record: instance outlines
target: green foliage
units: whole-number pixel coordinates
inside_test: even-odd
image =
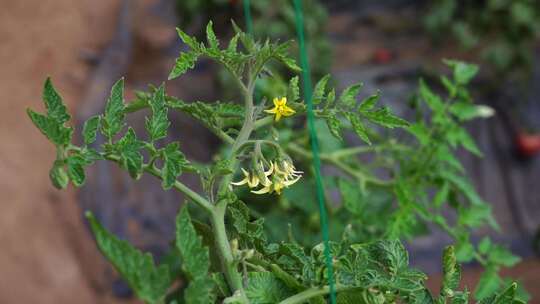
[[[111,141],[113,137],[121,131],[125,124],[124,121],[125,114],[124,111],[125,106],[124,103],[124,79],[119,79],[113,86],[111,90],[110,98],[108,99],[102,121],[102,133]]]
[[[404,127],[409,126],[407,122],[391,113],[390,109],[386,107],[375,109],[374,108],[380,97],[379,93],[367,97],[358,104],[357,100],[357,96],[362,88],[362,84],[354,84],[346,88],[341,94],[337,102],[335,99],[335,93],[334,89],[326,93],[326,86],[329,79],[328,74],[316,84],[313,96],[314,104],[322,104],[315,112],[317,116],[325,119],[328,127],[331,132],[336,138],[341,139],[342,121],[343,119],[347,120],[354,131],[364,142],[371,144],[368,134],[368,130],[363,120],[391,129],[397,127]]]
[[[202,244],[202,240],[197,234],[192,224],[188,210],[185,206],[180,212],[176,220],[176,243],[181,255],[183,263],[182,267],[185,274],[191,281],[184,294],[186,303],[191,303],[195,304],[204,303],[212,303],[214,296],[213,292],[214,283],[208,274],[210,266],[210,261],[208,249]]]
[[[87,120],[84,124],[83,128],[83,132],[84,143],[88,145],[89,144],[91,144],[96,141],[97,133],[100,123],[100,116],[93,116]]]
[[[173,186],[177,179],[182,173],[182,169],[191,167],[184,154],[180,151],[179,147],[179,143],[171,143],[161,150],[161,155],[164,164],[162,170],[164,176],[163,180],[162,185],[165,190],[169,189]]]
[[[456,0],[438,0],[430,3],[430,10],[424,18],[424,23],[427,30],[438,40],[447,36],[440,33],[450,31],[455,39],[459,41],[465,49],[471,49],[475,47],[479,47],[485,60],[493,66],[498,72],[505,73],[512,72],[518,69],[528,69],[531,61],[532,53],[531,49],[540,32],[540,4],[536,1],[509,0],[501,1],[496,0],[486,1],[479,1],[468,3]]]
[[[69,114],[67,114],[66,108],[60,95],[56,91],[49,77],[46,79],[43,91],[43,100],[47,111],[46,115],[40,114],[28,109],[27,112],[32,121],[37,128],[50,140],[58,147],[67,145],[71,140],[73,129],[70,127],[66,127],[65,124],[70,118]]]
[[[150,254],[144,254],[133,247],[127,242],[120,240],[103,228],[91,213],[87,211],[86,216],[93,232],[99,249],[128,283],[130,287],[134,290],[138,297],[146,303],[160,303],[164,297],[167,290],[171,284],[171,280],[167,266],[156,266]]]
[[[246,303],[324,304],[329,291],[324,244],[318,244],[319,222],[313,191],[314,183],[310,169],[311,153],[307,148],[308,136],[302,128],[294,129],[290,120],[304,115],[306,106],[301,99],[297,77],[292,77],[283,92],[296,114],[278,125],[265,111],[265,103],[255,105],[252,99],[256,81],[265,75],[271,59],[297,71],[296,63],[288,55],[288,43],[259,42],[239,30],[223,50],[209,22],[205,44],[179,30],[182,39],[196,58],[204,56],[222,65],[231,73],[244,97],[244,104],[188,102],[167,95],[164,86],[150,88],[149,92],[137,92],[135,100],[125,104],[122,78],[114,85],[104,113],[92,117],[83,125],[81,146],[71,143],[73,128],[66,126],[70,117],[49,79],[45,82],[44,99],[47,114],[40,114],[28,109],[31,120],[57,148],[57,157],[48,175],[56,188],[66,188],[70,180],[76,187],[84,184],[86,167],[98,160],[114,161],[136,179],[146,172],[161,180],[163,188],[177,190],[198,207],[197,220],[191,218],[186,205],[176,217],[176,237],[173,248],[158,267],[150,255],[144,254],[105,230],[89,212],[87,216],[98,247],[141,300],[147,303]],[[330,204],[332,238],[328,250],[332,256],[338,303],[469,303],[469,291],[460,289],[460,262],[475,260],[486,268],[473,295],[483,303],[521,303],[516,283],[508,283],[498,274],[501,268],[514,266],[520,260],[503,247],[486,238],[476,245],[470,242],[471,230],[488,225],[497,228],[489,206],[476,192],[455,154],[458,147],[482,155],[464,127],[464,123],[480,115],[466,87],[479,69],[475,66],[455,61],[447,61],[453,76],[440,78],[447,96],[438,93],[422,80],[414,104],[419,119],[411,124],[393,114],[385,107],[377,107],[379,92],[358,102],[357,97],[362,85],[352,85],[336,97],[336,90],[328,88],[329,77],[325,76],[317,83],[314,93],[315,111],[321,146],[321,161],[339,173],[324,177],[329,193],[338,193],[341,199]],[[409,257],[401,240],[428,232],[429,224],[436,225],[453,239],[456,247],[446,247],[443,256],[443,284],[438,296],[432,295],[425,285],[427,275],[409,266]],[[168,111],[178,111],[188,115],[213,132],[226,146],[212,163],[192,165],[180,149],[179,142],[160,143],[168,137]],[[138,135],[124,120],[127,114],[149,108],[145,123],[147,139]],[[195,172],[201,176],[202,195],[178,180],[184,171]],[[349,146],[342,138],[345,132],[356,133],[361,140],[372,145]],[[179,77],[191,65],[179,59],[171,75]],[[406,136],[387,138],[380,130],[402,128]],[[233,191],[233,186],[261,187],[249,195],[241,191]],[[106,140],[100,147],[88,147],[97,141],[99,129]],[[362,162],[357,156],[366,152],[373,157]],[[446,220],[449,212],[454,220]],[[183,284],[173,284],[178,278]]]
[[[162,85],[154,94],[149,101],[149,105],[151,109],[152,113],[152,117],[146,120],[146,128],[151,140],[154,141],[163,138],[167,136],[167,130],[170,124],[167,117],[168,109],[165,100],[165,96],[164,85]]]

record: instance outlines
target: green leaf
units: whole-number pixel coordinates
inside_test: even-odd
[[[506,267],[511,267],[515,265],[521,261],[519,257],[514,255],[507,249],[502,246],[498,245],[492,245],[488,253],[488,260],[493,263],[497,265],[502,265]]]
[[[450,188],[448,183],[446,182],[444,182],[442,186],[437,193],[433,199],[433,204],[438,208],[440,208],[444,202],[446,202],[450,193]]]
[[[469,181],[466,177],[460,176],[453,173],[447,170],[439,172],[439,176],[444,179],[448,181],[463,193],[467,198],[473,205],[486,205],[485,201],[481,198]]]
[[[83,136],[84,142],[87,145],[92,143],[95,142],[100,123],[100,117],[101,116],[97,115],[89,118],[84,124],[82,134],[83,132]]]
[[[461,268],[457,261],[453,245],[445,248],[443,255],[443,280],[441,288],[441,295],[445,297],[449,297],[453,296],[454,292],[459,286],[460,281],[461,277]]]
[[[377,93],[370,96],[364,99],[361,103],[358,108],[358,111],[361,113],[365,113],[365,112],[370,110],[373,108],[380,98],[380,91],[377,92]]]
[[[497,295],[492,303],[495,304],[517,304],[526,303],[516,298],[518,297],[517,296],[518,286],[516,282],[513,282],[501,293]]]
[[[450,60],[444,60],[445,63],[453,69],[453,75],[454,79],[458,84],[465,85],[469,83],[472,78],[477,74],[479,69],[477,65],[465,63],[460,61]]]
[[[489,297],[495,293],[502,283],[501,279],[494,268],[487,268],[481,276],[476,287],[474,294],[475,298],[479,300]]]
[[[342,199],[343,204],[346,209],[353,214],[357,215],[361,215],[364,210],[366,206],[366,202],[363,193],[361,193],[361,188],[349,181],[342,178],[338,179],[338,185]]]
[[[124,119],[125,115],[124,111],[125,107],[124,100],[124,79],[122,78],[115,83],[112,88],[110,96],[107,102],[104,115],[102,119],[102,132],[110,141],[117,134],[121,131],[124,126]]]
[[[456,248],[455,252],[457,260],[457,261],[462,262],[467,262],[471,261],[474,257],[474,248],[469,239],[468,236],[467,237],[462,239],[458,239],[458,241],[456,244]]]
[[[272,304],[277,303],[292,295],[291,291],[284,283],[279,280],[270,272],[252,272],[248,274],[248,283],[245,291],[247,296],[251,303],[256,304]]]
[[[447,77],[443,75],[440,77],[441,82],[446,89],[450,97],[455,97],[458,91],[458,87]]]
[[[339,101],[343,104],[348,107],[353,107],[356,103],[357,102],[356,98],[358,94],[363,86],[362,82],[357,84],[354,84],[348,87],[344,90],[343,91],[339,98]]]
[[[360,139],[361,139],[368,144],[371,145],[371,142],[368,136],[367,129],[361,121],[359,117],[353,113],[351,112],[343,112],[344,116],[349,120],[351,124],[353,129]]]
[[[165,100],[165,93],[164,84],[162,84],[149,101],[149,104],[152,111],[152,115],[151,118],[147,118],[145,123],[146,129],[150,136],[151,141],[154,141],[163,138],[167,136],[167,130],[170,124],[167,116],[168,110]]]
[[[483,156],[482,152],[480,150],[477,146],[474,140],[465,129],[461,128],[458,139],[461,144],[465,149],[479,157]]]
[[[182,41],[189,46],[192,50],[197,51],[201,50],[200,49],[200,46],[196,39],[197,38],[192,37],[188,35],[184,32],[178,28],[177,27],[177,32]]]
[[[72,127],[65,127],[57,121],[50,117],[37,113],[30,109],[27,109],[27,113],[30,118],[36,127],[50,140],[57,146],[62,146],[66,145],[71,142],[73,131]]]
[[[418,139],[419,143],[423,146],[427,145],[430,141],[430,132],[428,128],[424,123],[423,121],[420,121],[413,123],[406,129],[411,133]]]
[[[199,56],[199,54],[193,51],[189,51],[187,52],[182,52],[178,58],[176,59],[175,64],[173,68],[168,77],[168,80],[172,80],[184,74],[187,70],[192,69],[193,69],[197,60]]]
[[[85,159],[79,154],[69,156],[66,160],[67,168],[67,173],[70,179],[75,186],[79,187],[83,185],[85,180],[85,174],[84,167],[87,163]]]
[[[171,283],[171,279],[167,266],[163,265],[156,267],[151,254],[144,254],[130,245],[128,242],[120,240],[101,226],[91,212],[86,212],[86,217],[89,222],[97,243],[99,249],[112,264],[118,272],[127,282],[139,298],[147,303],[159,303],[164,297]]]
[[[288,56],[288,49],[291,43],[287,42],[277,46],[276,54],[272,57],[274,57],[292,71],[297,73],[301,71],[303,70],[296,64],[296,60]]]
[[[339,119],[332,115],[327,117],[326,116],[326,121],[328,128],[333,136],[336,138],[341,140],[342,139],[341,134],[341,123]]]
[[[325,95],[326,86],[330,76],[331,75],[327,74],[317,82],[314,89],[312,99],[313,104],[316,105],[322,102]]]
[[[182,257],[183,263],[182,267],[187,276],[192,279],[207,278],[210,265],[210,261],[208,248],[203,245],[201,237],[197,235],[196,231],[191,221],[187,206],[186,204],[180,211],[176,219],[176,244]]]
[[[44,85],[43,94],[43,98],[47,111],[47,116],[55,121],[60,125],[62,125],[70,119],[70,116],[67,112],[65,105],[64,106],[61,96],[57,92],[54,87],[50,78],[47,78]]]
[[[231,53],[236,53],[237,50],[238,40],[240,36],[237,32],[230,41],[228,47],[227,46],[227,51]]]
[[[296,76],[290,79],[287,94],[287,99],[289,102],[293,102],[297,101],[300,97],[299,80],[299,78],[300,77]]]
[[[57,189],[65,189],[67,186],[69,182],[69,178],[64,168],[64,164],[62,161],[56,160],[58,161],[55,161],[52,168],[50,169],[49,176],[52,183]]]
[[[391,129],[397,127],[405,127],[410,126],[408,122],[398,117],[391,113],[390,109],[387,107],[383,107],[374,111],[364,112],[363,114],[368,120],[372,122]]]
[[[190,280],[188,287],[184,291],[184,298],[186,304],[211,304],[215,303],[215,293],[214,289],[215,285],[211,278],[207,277],[199,277],[191,281]]]
[[[364,297],[364,291],[362,290],[358,290],[354,291],[350,291],[342,292],[338,293],[337,297],[336,298],[336,303],[339,304],[365,304],[366,302],[365,298]],[[376,300],[372,302],[368,302],[368,303],[379,304],[383,304],[385,303],[384,299],[384,295],[381,302],[381,300],[378,301]]]
[[[491,217],[492,219],[491,206],[487,204],[480,205],[473,205],[460,207],[458,210],[459,217],[458,218],[458,224],[463,225],[473,228],[478,228],[491,221]]]
[[[432,111],[437,114],[444,113],[445,109],[444,103],[443,103],[442,99],[431,90],[427,85],[423,79],[421,79],[419,83],[419,90],[420,96]]]
[[[212,21],[209,21],[207,25],[206,30],[207,40],[210,48],[213,49],[218,49],[219,45],[219,42],[215,34],[213,29],[213,25]]]
[[[478,249],[480,254],[484,255],[488,254],[491,249],[492,245],[493,245],[490,238],[489,237],[485,237],[479,242],[478,247]]]
[[[143,158],[142,154],[140,152],[144,145],[142,141],[138,140],[136,136],[135,131],[130,127],[126,133],[115,145],[115,150],[119,153],[121,160],[121,164],[123,168],[127,170],[132,178],[137,179],[139,178],[142,172]]]
[[[179,149],[179,143],[175,142],[173,143],[169,143],[162,151],[162,158],[164,162],[163,169],[162,167],[163,179],[162,185],[165,190],[169,189],[176,183],[177,177],[181,175],[182,169],[186,167],[191,167],[185,156]]]

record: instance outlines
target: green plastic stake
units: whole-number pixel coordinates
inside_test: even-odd
[[[294,0],[296,26],[300,52],[300,59],[302,70],[303,85],[304,99],[307,105],[307,119],[311,142],[311,148],[313,156],[313,164],[315,171],[317,194],[320,216],[320,221],[323,234],[324,252],[326,260],[327,274],[330,292],[330,303],[336,304],[336,297],[335,284],[333,274],[333,259],[330,252],[329,241],[329,235],[328,220],[325,205],[325,200],[324,187],[321,174],[321,165],[319,153],[319,145],[315,127],[315,119],[313,111],[311,78],[304,34],[304,25],[302,4],[301,0]]]

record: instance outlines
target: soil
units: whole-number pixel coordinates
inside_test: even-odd
[[[84,82],[88,79],[90,69],[81,55],[97,51],[107,43],[115,24],[118,1],[104,0],[89,0],[77,1],[61,0],[51,1],[27,0],[23,1],[3,1],[0,13],[0,100],[0,139],[2,143],[0,151],[0,186],[2,211],[0,215],[0,242],[2,246],[0,253],[0,303],[110,303],[107,293],[100,291],[99,282],[94,280],[101,268],[101,259],[80,217],[81,213],[74,199],[74,190],[58,191],[51,187],[47,174],[49,167],[55,156],[55,150],[31,123],[24,112],[27,107],[42,111],[41,92],[44,79],[49,75],[71,109],[77,108],[77,103],[84,90]]]

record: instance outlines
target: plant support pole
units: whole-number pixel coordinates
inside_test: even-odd
[[[336,304],[336,294],[333,273],[333,259],[330,252],[329,243],[329,233],[328,222],[325,204],[325,200],[324,187],[320,170],[321,164],[319,153],[318,139],[316,135],[312,100],[312,95],[311,78],[305,42],[304,31],[304,24],[301,0],[294,0],[296,26],[300,52],[300,59],[302,70],[304,100],[307,106],[307,119],[311,142],[311,146],[313,157],[313,165],[315,171],[317,194],[320,216],[320,222],[323,236],[324,248],[324,252],[326,259],[327,272],[329,287],[330,303]]]

